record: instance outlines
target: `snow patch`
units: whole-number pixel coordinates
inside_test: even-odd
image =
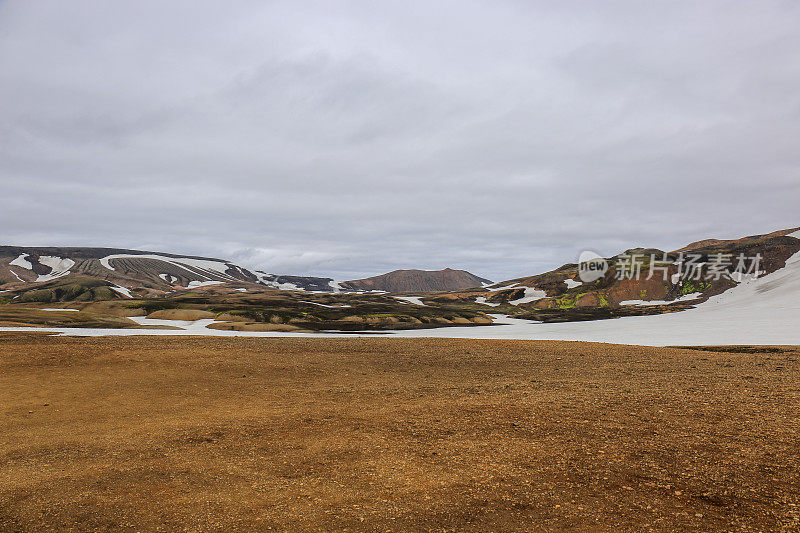
[[[130,289],[124,287],[116,286],[111,286],[110,288],[115,291],[129,298],[130,298],[134,297],[131,295]]]
[[[482,297],[477,297],[475,301],[476,303],[490,306],[495,307],[500,305],[500,303],[487,302],[486,297],[480,296]]]
[[[276,281],[262,281],[263,284],[269,287],[281,290],[304,290],[295,284],[288,282],[284,283],[280,283]]]
[[[564,280],[564,282],[567,286],[568,290],[582,285],[584,283],[582,282],[576,281],[573,279],[569,278]]]
[[[505,290],[513,288],[518,287],[518,283],[514,283],[509,285],[501,287],[495,288],[488,288],[487,291],[493,292]]]
[[[518,305],[527,303],[535,301],[546,297],[547,296],[545,291],[534,288],[525,288],[524,296],[518,299],[509,302],[509,304],[514,305]]]
[[[22,254],[8,264],[10,265],[17,266],[31,271],[33,267],[31,263],[27,260],[28,254]]]
[[[331,280],[328,284],[332,289],[334,293],[338,293],[344,290],[339,281]]]
[[[175,284],[178,280],[178,278],[172,275],[164,273],[162,273],[158,275],[161,279],[170,284]]]
[[[69,274],[70,273],[69,269],[75,265],[75,261],[71,259],[54,256],[40,256],[38,262],[43,265],[51,268],[51,273],[37,276],[36,282],[43,282],[50,281]]]
[[[185,287],[188,289],[198,288],[200,287],[216,285],[226,283],[223,281],[192,281]]]
[[[256,275],[260,283],[266,286],[280,290],[299,290],[303,291],[305,290],[295,284],[287,282],[288,283],[279,283],[277,280],[278,276],[273,274],[268,274],[261,271],[256,271]]]
[[[44,308],[40,311],[57,312],[65,311],[72,312],[78,312],[81,310],[69,308]]]
[[[152,319],[144,317],[127,317],[131,320],[143,326],[169,326],[181,328],[180,330],[202,335],[212,330],[207,329],[206,326],[216,321],[215,319],[203,319],[192,321],[161,319]],[[166,331],[164,330],[153,330],[156,331]]]
[[[408,303],[421,306],[425,306],[427,304],[425,304],[421,301],[421,297],[410,297],[394,296],[395,299]]]
[[[24,282],[14,271],[9,269],[9,272],[17,278],[20,282]]]
[[[655,305],[666,305],[671,304],[677,302],[693,300],[700,298],[703,295],[699,292],[695,292],[680,297],[670,301],[660,300],[645,301],[643,300],[628,300],[620,302],[620,305],[652,306]]]
[[[305,303],[327,308],[349,308],[352,306],[344,304],[340,305],[332,305],[324,304],[316,302],[308,301],[298,301],[301,303]]]

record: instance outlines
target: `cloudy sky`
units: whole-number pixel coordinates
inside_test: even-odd
[[[463,268],[496,280],[534,273],[575,260],[580,250],[591,249],[607,255],[641,244],[671,250],[698,238],[740,236],[800,225],[800,3],[792,1],[713,2],[679,1],[373,1],[269,2],[0,0],[0,244],[110,246],[224,257],[272,272],[355,277],[400,268]]]

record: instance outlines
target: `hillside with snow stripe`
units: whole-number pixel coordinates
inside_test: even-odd
[[[146,251],[103,248],[29,248],[0,246],[0,284],[11,282],[40,283],[71,275],[101,279],[130,290],[138,290],[141,296],[151,291],[163,293],[181,289],[195,289],[225,283],[268,288],[279,290],[341,293],[350,293],[386,291],[385,285],[394,287],[399,292],[442,290],[478,286],[487,281],[464,271],[447,269],[440,271],[398,271],[366,280],[338,281],[328,277],[301,276],[272,274],[259,270],[251,270],[226,260]]]
[[[335,291],[333,279],[295,276],[282,276],[251,270],[221,259],[132,250],[101,248],[29,248],[2,246],[0,250],[0,284],[10,282],[41,283],[71,275],[91,277],[108,281],[125,290],[126,295],[133,289],[167,292],[183,288],[195,288],[227,283],[261,286],[285,290]]]

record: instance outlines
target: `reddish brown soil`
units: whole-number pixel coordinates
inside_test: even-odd
[[[796,349],[756,353],[650,348],[562,342],[396,339],[57,338],[25,334],[4,334],[0,344],[0,531],[263,531],[267,530],[432,531],[797,531],[800,526],[800,358]]]

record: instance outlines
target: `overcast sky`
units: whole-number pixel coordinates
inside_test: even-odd
[[[800,225],[800,1],[576,2],[362,1],[272,2],[0,0],[0,244],[110,246],[222,257],[271,272],[323,275],[344,279],[402,268],[463,268],[495,280],[537,273],[574,260],[583,248],[609,255],[639,245],[673,249],[690,241],[712,237],[730,238]]]

